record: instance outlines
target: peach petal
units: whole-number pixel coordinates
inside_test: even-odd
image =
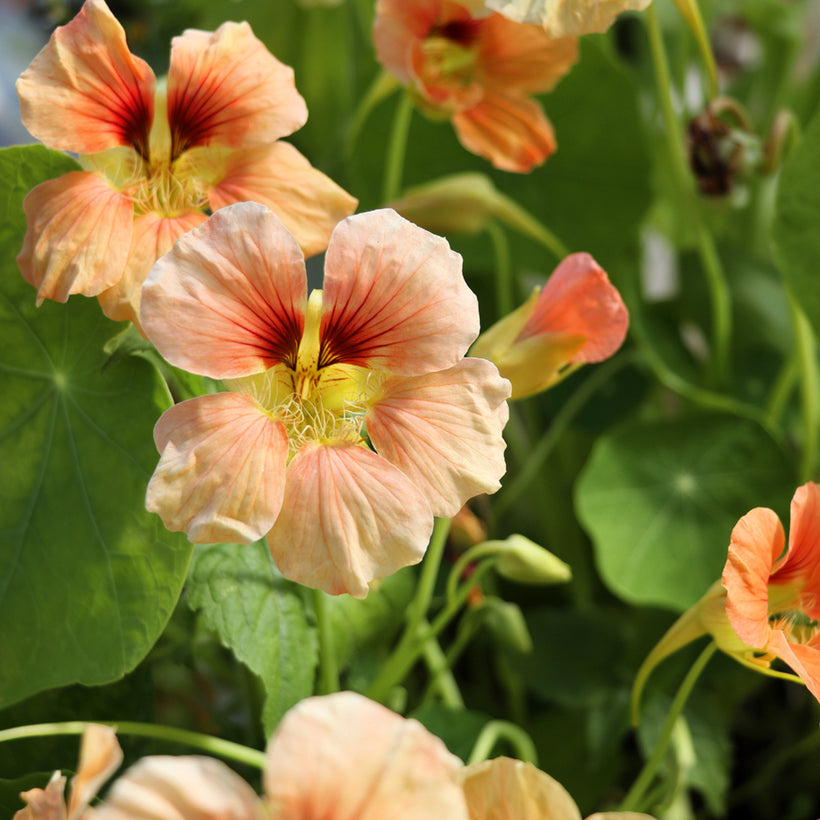
[[[66,820],[66,808],[64,798],[66,778],[57,770],[50,779],[45,789],[35,788],[20,793],[20,798],[27,804],[25,808],[19,810],[13,815],[13,820]]]
[[[611,26],[617,15],[626,10],[644,10],[652,0],[541,0],[537,3],[530,0],[486,0],[487,6],[516,21],[541,25],[550,37],[561,37],[604,32]]]
[[[727,561],[722,574],[722,583],[727,591],[726,612],[732,627],[740,639],[753,648],[764,649],[769,638],[768,611],[769,596],[768,585],[772,566],[784,549],[785,537],[782,525],[774,511],[767,508],[755,508],[740,519],[732,530]]]
[[[410,377],[393,376],[383,386],[384,397],[372,405],[367,415],[367,431],[378,453],[400,469],[428,498],[434,515],[450,517],[455,515],[468,499],[478,494],[495,492],[505,471],[503,429],[509,414],[505,399],[509,396],[509,383],[499,377],[495,366],[482,359],[467,358],[454,367],[433,373]]]
[[[791,668],[805,684],[814,697],[820,702],[820,634],[816,635],[813,640],[806,644],[800,644],[789,641],[784,632],[778,629],[772,629],[767,649],[771,651]]]
[[[114,783],[105,800],[93,813],[95,820],[192,820],[263,820],[267,816],[257,795],[243,779],[220,761],[208,757],[190,756],[149,756],[143,758],[131,767]]]
[[[155,264],[143,286],[140,319],[145,333],[168,362],[189,371],[219,379],[234,378],[260,372],[294,357],[303,329],[307,289],[303,255],[295,239],[274,214],[259,204],[247,202],[220,209],[200,227],[181,236],[172,250]]]
[[[587,817],[586,820],[655,820],[655,818],[647,814],[640,812],[620,812],[616,811],[614,812],[597,812]]]
[[[144,157],[147,153],[148,137],[153,117],[155,78],[151,69],[144,61],[132,55],[127,47],[124,30],[102,0],[86,0],[81,10],[71,22],[56,29],[48,42],[17,81],[22,120],[33,136],[53,148],[87,154],[99,152],[118,145],[131,145]]]
[[[277,142],[269,145],[231,152],[226,161],[223,179],[209,191],[210,206],[215,210],[236,202],[253,201],[261,203],[271,209],[294,235],[306,256],[311,256],[326,249],[332,230],[336,224],[355,210],[357,201],[328,177],[313,167],[301,153],[288,143]]]
[[[306,104],[295,88],[293,70],[277,60],[253,34],[249,24],[226,22],[213,33],[190,29],[173,39],[168,80],[167,110],[172,136],[172,157],[194,146],[215,144],[236,147],[272,142],[299,129],[307,120]]]
[[[623,343],[628,327],[628,312],[617,290],[610,282],[606,274],[588,253],[575,253],[565,258],[556,268],[538,297],[533,310],[518,337],[518,341],[546,333],[565,334],[585,337],[584,344],[572,359],[578,362],[592,363],[601,361],[612,355]]]
[[[348,593],[355,597],[365,598],[370,582],[422,560],[432,531],[433,519],[428,502],[416,486],[399,470],[384,459],[361,445],[340,444],[308,444],[301,449],[288,466],[281,512],[268,536],[268,543],[274,561],[285,576],[300,583],[333,594]]]
[[[324,286],[324,309],[321,326],[321,339],[328,358],[344,363],[411,375],[443,369],[458,363],[478,333],[479,323],[477,300],[464,281],[461,271],[461,256],[450,250],[447,241],[416,226],[388,208],[350,217],[338,225],[332,235],[326,256]]]
[[[446,748],[442,742],[416,721],[402,718],[384,707],[352,692],[341,692],[329,696],[307,698],[287,713],[268,746],[264,782],[272,817],[282,820],[427,820],[434,817],[449,820],[467,820],[466,806],[456,776],[461,764]]]
[[[155,214],[142,214],[134,220],[132,236],[124,273],[118,283],[98,294],[98,300],[105,314],[114,321],[131,321],[140,329],[139,316],[141,291],[143,283],[154,263],[171,249],[179,236],[203,223],[208,217],[199,211],[190,211],[175,217],[165,217]]]
[[[68,817],[78,817],[84,811],[103,785],[119,767],[123,759],[123,753],[117,740],[115,730],[111,727],[90,723],[83,733],[77,773],[71,783],[71,795],[68,807]]]
[[[147,488],[146,506],[149,511],[159,513],[169,531],[185,531],[191,541],[197,543],[233,542],[249,543],[258,539],[273,525],[282,504],[288,443],[284,426],[261,410],[249,396],[233,393],[219,393],[194,398],[173,406],[162,415],[154,429],[154,439],[161,458]]]
[[[788,553],[775,563],[769,583],[778,584],[799,584],[804,587],[803,595],[809,605],[805,612],[816,619],[820,616],[820,485],[810,482],[797,489],[791,502],[788,547]]]
[[[574,800],[559,782],[531,764],[505,757],[501,757],[464,767],[461,777],[471,820],[570,820],[581,820],[581,815]]]
[[[92,297],[117,282],[123,273],[132,231],[133,206],[129,199],[110,187],[101,177],[91,172],[77,171],[43,183],[32,189],[23,202],[27,220],[27,229],[17,262],[25,279],[38,289],[37,304],[46,298],[64,302],[75,292]]]
[[[378,0],[376,7],[376,17],[374,22],[373,37],[377,58],[382,65],[407,85],[414,79],[412,61],[414,44],[424,39],[429,33],[441,15],[443,4],[442,0],[415,0],[411,2],[404,0]]]
[[[489,92],[478,105],[454,115],[452,121],[459,140],[466,149],[488,160],[498,169],[512,172],[525,173],[540,165],[556,150],[557,146],[552,127],[539,104],[529,98]]]

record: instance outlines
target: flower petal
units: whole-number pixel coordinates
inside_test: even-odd
[[[499,480],[505,471],[503,429],[509,414],[505,399],[509,396],[509,383],[499,377],[496,367],[483,359],[467,358],[454,367],[433,373],[410,377],[394,376],[383,385],[384,396],[372,406],[367,415],[367,431],[377,452],[405,473],[429,500],[434,515],[452,517],[473,495],[495,492],[500,486]]]
[[[18,810],[13,817],[13,820],[66,820],[66,808],[64,800],[64,791],[67,777],[61,775],[61,771],[55,771],[45,789],[35,788],[20,793],[20,798],[27,804],[25,808]]]
[[[499,93],[487,93],[480,103],[473,107],[454,115],[452,121],[459,140],[466,149],[488,160],[498,169],[513,172],[524,173],[541,164],[556,150],[557,146],[552,127],[539,103],[526,97]]]
[[[98,294],[98,300],[105,314],[114,321],[131,321],[139,328],[140,297],[143,283],[154,263],[171,249],[179,236],[203,223],[207,218],[205,214],[197,211],[189,211],[176,217],[165,217],[155,214],[141,214],[134,221],[130,246],[123,276],[115,285]]]
[[[388,208],[347,218],[334,229],[326,255],[324,287],[324,310],[321,327],[323,354],[330,360],[411,375],[443,369],[458,363],[478,333],[479,323],[477,300],[464,281],[461,270],[461,257],[450,249],[446,240],[419,228]]]
[[[414,45],[426,37],[441,16],[443,4],[442,0],[415,0],[411,2],[404,0],[378,0],[373,30],[373,39],[378,61],[405,84],[409,84],[414,77],[412,66],[412,60]]]
[[[584,344],[573,358],[575,362],[593,363],[601,361],[612,355],[624,341],[628,326],[628,312],[617,290],[610,282],[606,274],[588,253],[575,253],[565,258],[553,272],[539,296],[532,312],[518,337],[519,341],[545,333],[566,334],[585,337]]]
[[[166,360],[183,369],[217,379],[234,378],[259,372],[294,357],[303,330],[307,288],[303,255],[297,243],[278,218],[263,206],[248,202],[220,209],[202,226],[181,236],[172,250],[156,263],[143,286],[140,318],[145,333]]]
[[[355,210],[358,201],[348,194],[328,177],[313,167],[301,153],[288,143],[277,142],[269,145],[231,152],[226,159],[223,179],[210,190],[209,199],[213,211],[239,201],[253,201],[261,203],[271,209],[294,235],[307,257],[325,250],[332,231],[336,224]]]
[[[104,802],[95,809],[93,816],[96,820],[186,820],[262,820],[266,817],[260,799],[246,782],[222,762],[208,757],[192,756],[149,756],[141,759],[113,784]]]
[[[767,508],[755,508],[741,518],[732,530],[727,561],[722,574],[722,583],[727,591],[726,612],[732,627],[740,639],[753,648],[762,649],[766,647],[770,631],[768,623],[768,587],[771,568],[785,546],[785,537],[782,525],[774,511]]]
[[[788,665],[801,679],[815,698],[820,702],[820,634],[816,635],[809,644],[801,644],[790,642],[783,631],[779,629],[772,629],[769,643],[767,648]]]
[[[541,0],[537,2],[530,0],[486,0],[486,5],[513,20],[541,25],[550,37],[561,37],[603,32],[609,28],[618,14],[625,10],[644,10],[652,0]]]
[[[124,31],[103,0],[86,0],[81,10],[71,22],[56,29],[49,41],[19,78],[16,86],[20,101],[22,121],[33,136],[53,148],[81,153],[95,153],[119,145],[131,145],[143,156],[147,155],[148,137],[153,117],[155,79],[153,72],[145,62],[131,54],[127,46]]]
[[[272,816],[282,820],[426,820],[434,817],[449,820],[467,820],[466,806],[455,777],[462,763],[446,749],[442,742],[416,721],[402,718],[384,707],[352,692],[341,692],[332,695],[305,699],[286,714],[268,747],[264,782]]]
[[[255,36],[247,23],[226,22],[213,33],[191,29],[173,39],[168,80],[167,110],[172,136],[172,157],[176,157],[188,148],[215,143],[225,146],[236,147],[271,142],[300,128],[307,120],[306,104],[295,88],[293,70],[276,59]]]
[[[133,206],[130,200],[112,188],[99,176],[91,172],[77,171],[43,183],[32,189],[23,202],[27,220],[27,229],[17,262],[24,278],[38,289],[37,304],[47,297],[64,303],[73,292],[93,296],[117,282],[123,273],[132,231]]]
[[[531,764],[505,757],[501,757],[466,766],[462,771],[461,778],[470,816],[474,820],[571,820],[581,820],[581,815],[575,802],[563,786],[557,781]]]
[[[191,541],[199,543],[230,542],[249,543],[258,539],[273,525],[282,504],[288,443],[284,426],[264,413],[249,396],[233,393],[221,393],[197,397],[173,406],[162,415],[154,428],[154,439],[161,458],[147,488],[145,507],[161,516],[167,528],[173,531],[185,531]]]
[[[70,800],[68,806],[68,817],[79,817],[107,780],[119,767],[123,759],[123,752],[117,740],[115,731],[112,727],[96,724],[89,724],[83,733],[77,775],[72,779]]]
[[[369,582],[422,560],[434,524],[430,506],[422,494],[401,471],[368,449],[357,445],[310,445],[302,448],[288,466],[282,511],[268,536],[268,542],[273,559],[285,576],[302,584],[334,594],[345,592],[360,598],[367,596]]]

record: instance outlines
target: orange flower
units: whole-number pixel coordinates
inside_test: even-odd
[[[541,291],[536,290],[526,302],[483,333],[471,349],[471,355],[489,359],[512,384],[512,399],[523,398],[544,390],[555,384],[580,365],[602,361],[612,355],[622,344],[628,328],[628,312],[618,292],[605,273],[588,253],[576,253],[564,258]]]
[[[378,0],[373,34],[378,60],[407,86],[422,109],[433,115],[449,117],[464,148],[491,161],[499,169],[525,173],[545,161],[557,148],[552,128],[539,104],[529,95],[551,90],[577,59],[577,41],[571,38],[551,39],[538,27],[515,23],[497,14],[475,19],[465,6],[446,0]]]
[[[45,298],[65,301],[72,292],[98,297],[105,313],[113,319],[138,321],[141,284],[154,262],[172,247],[179,235],[202,223],[211,211],[239,201],[254,200],[271,208],[295,235],[308,256],[324,249],[334,224],[355,209],[356,201],[308,163],[295,148],[278,140],[302,126],[307,118],[306,105],[293,84],[293,71],[271,56],[246,23],[225,23],[212,33],[190,30],[173,40],[168,81],[157,83],[149,65],[129,52],[123,29],[102,0],[87,0],[77,17],[58,30],[17,81],[23,122],[33,135],[52,148],[77,152],[84,169],[35,186],[24,202],[28,225],[18,263],[24,277],[38,289],[38,304]]]

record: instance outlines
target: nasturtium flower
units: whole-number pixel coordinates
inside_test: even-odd
[[[547,389],[583,364],[599,362],[613,355],[624,341],[628,326],[628,312],[618,292],[605,273],[588,253],[576,253],[564,258],[541,290],[536,290],[524,304],[500,320],[480,336],[471,350],[472,355],[484,357],[495,363],[500,373],[512,383],[512,399],[523,398]]]
[[[91,723],[86,729],[81,740],[80,758],[76,774],[71,783],[68,802],[64,796],[66,779],[59,770],[54,773],[45,789],[35,788],[21,793],[20,797],[28,805],[15,813],[14,820],[80,820],[89,804],[105,781],[115,772],[122,762],[123,754],[112,728]]]
[[[405,719],[378,704],[350,691],[303,700],[287,713],[268,745],[263,780],[264,795],[260,798],[243,779],[220,761],[202,756],[152,756],[141,759],[114,782],[104,802],[94,811],[96,820],[195,818],[199,820],[350,820],[428,820],[432,818],[468,820],[464,799],[457,777],[462,763],[417,721]]]
[[[327,250],[323,288],[308,295],[302,251],[276,215],[259,204],[241,203],[217,211],[204,225],[180,238],[172,251],[156,263],[143,288],[142,323],[147,336],[170,363],[189,371],[225,381],[230,391],[198,397],[174,406],[161,417],[153,434],[162,457],[147,490],[147,508],[160,514],[169,530],[184,530],[194,542],[251,542],[266,535],[273,558],[285,576],[316,589],[364,597],[371,581],[421,560],[436,516],[453,516],[470,496],[497,490],[505,469],[502,432],[508,413],[509,384],[487,360],[463,357],[478,331],[477,300],[462,278],[461,259],[445,242],[387,209],[346,218],[335,228]]]
[[[278,140],[300,128],[308,118],[305,102],[295,89],[292,69],[278,61],[253,34],[247,23],[225,23],[212,33],[192,29],[173,39],[168,79],[158,83],[149,65],[129,52],[123,29],[102,0],[87,0],[75,18],[57,30],[17,81],[22,119],[29,131],[49,147],[78,153],[83,169],[35,186],[23,202],[28,227],[18,262],[24,277],[38,289],[38,303],[47,298],[64,302],[72,292],[97,297],[111,319],[138,321],[141,284],[155,260],[170,249],[181,234],[205,221],[209,212],[235,202],[253,200],[269,206],[295,234],[307,256],[324,250],[334,223],[355,210],[356,201],[312,165],[292,146]]]
[[[544,162],[557,148],[553,130],[542,109],[530,95],[551,90],[577,59],[577,41],[572,38],[551,39],[540,28],[513,22],[498,14],[475,18],[465,6],[448,0],[377,0],[374,39],[378,61],[405,84],[421,109],[433,117],[449,118],[464,148],[489,160],[498,169],[524,173]]]
[[[575,36],[606,31],[612,24],[617,16],[627,10],[644,10],[652,0],[465,0],[475,10],[495,11],[516,22],[540,25],[550,37],[560,37]]]

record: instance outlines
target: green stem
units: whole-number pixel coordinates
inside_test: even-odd
[[[504,739],[511,743],[515,749],[519,759],[537,766],[538,759],[536,748],[529,734],[515,724],[505,721],[493,720],[485,724],[475,743],[466,765],[468,765],[488,759],[493,748],[500,739]]]
[[[316,617],[319,649],[319,672],[317,684],[317,694],[330,694],[340,690],[338,668],[325,593],[314,589],[312,593],[315,617]]]
[[[365,122],[376,105],[400,87],[398,80],[392,75],[386,72],[382,72],[375,79],[359,103],[354,113],[345,141],[345,154],[348,158],[353,155],[356,142]]]
[[[496,299],[498,316],[502,318],[513,311],[515,304],[514,284],[512,274],[509,245],[505,232],[497,222],[489,221],[485,229],[491,240],[494,254],[495,266]]]
[[[397,198],[401,190],[403,169],[410,123],[413,111],[413,102],[407,94],[403,94],[398,102],[393,122],[386,161],[384,180],[383,200],[386,205]]]
[[[665,754],[677,721],[700,675],[711,657],[717,649],[716,643],[711,641],[697,658],[684,679],[672,703],[653,751],[631,788],[621,803],[618,811],[638,811]]]
[[[508,226],[529,237],[540,244],[560,261],[569,254],[569,248],[551,231],[526,210],[513,200],[497,191],[493,205],[493,216]]]
[[[769,393],[765,408],[765,414],[768,425],[773,428],[777,426],[784,412],[787,403],[795,387],[799,373],[800,366],[796,356],[792,354],[783,365],[773,386]]]
[[[689,167],[680,126],[671,96],[671,80],[663,37],[655,6],[651,4],[645,13],[651,53],[655,72],[658,95],[674,169],[691,216],[699,254],[711,298],[712,312],[713,380],[720,385],[728,380],[729,358],[729,348],[731,336],[731,302],[730,293],[713,238],[704,223]]]
[[[125,721],[118,722],[106,721],[93,721],[104,725],[111,726],[121,735],[142,736],[194,747],[215,755],[264,770],[266,761],[265,753],[233,742],[186,730],[153,724]],[[0,731],[0,743],[11,740],[60,735],[81,735],[91,722],[87,721],[73,721],[28,725]]]
[[[425,618],[431,602],[451,523],[451,519],[445,518],[436,518],[429,545],[423,562],[415,597],[408,607],[408,617],[405,632],[415,633],[422,622]]]
[[[434,689],[438,690],[444,704],[452,708],[463,709],[465,705],[459,688],[451,669],[451,664],[449,652],[446,656],[438,642],[435,638],[429,638],[424,642],[423,651],[424,657],[431,674],[430,691]],[[429,630],[430,624],[425,620],[422,625],[423,629]]]

